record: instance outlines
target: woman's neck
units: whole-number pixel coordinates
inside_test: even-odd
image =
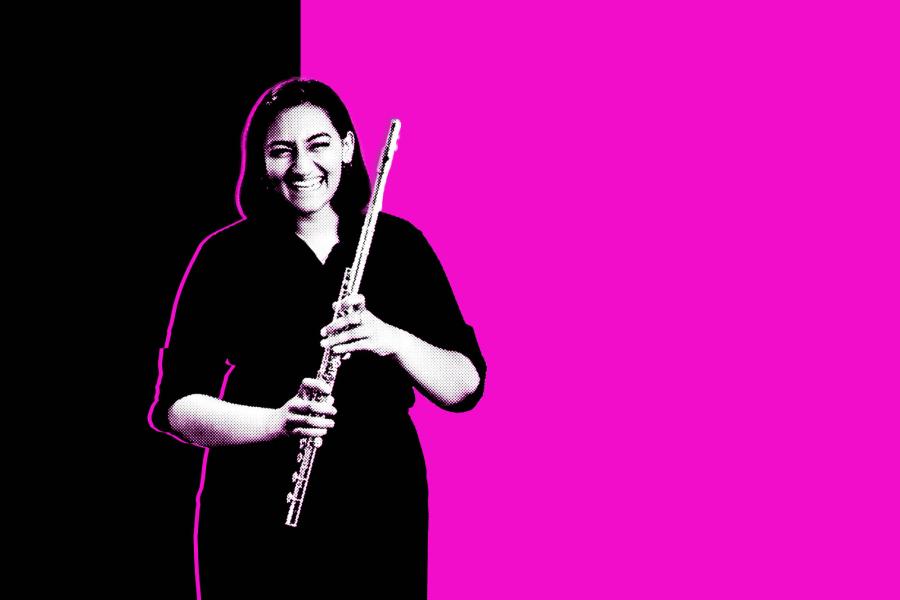
[[[323,265],[331,251],[339,241],[338,232],[338,226],[339,218],[329,203],[314,213],[299,214],[297,218],[296,234],[314,253]]]
[[[338,240],[338,227],[339,219],[337,214],[329,203],[314,213],[298,214],[295,233],[302,239],[311,245],[316,245],[326,242]]]

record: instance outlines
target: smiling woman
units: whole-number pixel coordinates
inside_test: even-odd
[[[329,203],[340,184],[342,169],[351,162],[355,145],[353,132],[349,130],[342,140],[324,110],[311,104],[304,104],[286,109],[278,114],[267,133],[265,162],[268,179],[277,191],[301,213],[308,214],[323,211],[334,214],[335,223],[337,216]]]
[[[483,395],[486,366],[472,327],[465,322],[441,264],[421,232],[402,218],[380,214],[359,294],[345,299],[351,314],[331,321],[344,269],[352,263],[371,189],[349,113],[335,93],[321,82],[291,79],[265,92],[248,118],[243,139],[244,166],[239,180],[238,209],[245,217],[206,240],[196,254],[177,299],[169,340],[163,354],[161,384],[150,413],[154,427],[179,440],[208,448],[195,546],[198,587],[206,600],[239,597],[357,597],[374,594],[395,598],[426,598],[428,494],[422,450],[408,411],[414,401],[414,388],[439,407],[455,412],[470,410]],[[285,527],[286,502],[300,437],[326,436],[329,442],[320,449],[298,527]],[[314,378],[325,346],[353,358],[344,364],[333,388]]]

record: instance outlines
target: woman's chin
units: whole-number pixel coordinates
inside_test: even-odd
[[[318,200],[303,198],[296,198],[296,197],[289,200],[289,202],[299,214],[308,215],[316,213],[328,207],[331,199]]]

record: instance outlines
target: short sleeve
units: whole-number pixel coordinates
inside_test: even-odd
[[[416,310],[410,315],[411,333],[433,345],[448,350],[458,351],[470,359],[479,375],[479,384],[476,390],[461,402],[449,410],[461,412],[472,409],[483,395],[487,366],[476,337],[474,328],[465,321],[447,276],[436,254],[422,233],[415,229],[414,241],[415,247],[411,252],[417,286],[414,290]]]
[[[228,368],[227,359],[222,342],[223,336],[224,294],[223,265],[213,254],[213,249],[201,244],[188,266],[175,298],[167,343],[161,350],[160,360],[159,387],[149,418],[154,428],[177,435],[172,429],[168,419],[168,410],[178,400],[189,394],[200,393],[218,397]]]

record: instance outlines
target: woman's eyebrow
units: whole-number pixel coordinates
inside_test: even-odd
[[[296,146],[295,142],[287,140],[282,140],[276,139],[268,142],[267,147],[270,147],[278,145],[283,145],[291,147],[295,147]],[[331,136],[325,132],[321,132],[313,135],[306,139],[307,144],[315,139],[323,136],[330,139]]]
[[[281,140],[275,139],[277,140],[272,140],[268,142],[267,147],[277,146],[278,145],[282,145],[291,147],[295,147],[296,145],[294,142],[286,140]]]

